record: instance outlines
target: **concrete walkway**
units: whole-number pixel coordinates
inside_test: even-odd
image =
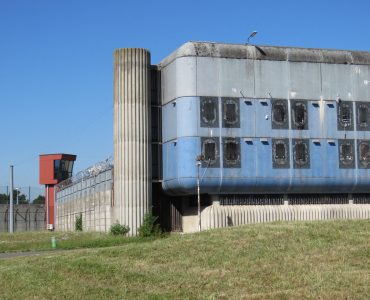
[[[63,251],[61,250],[56,250],[52,251],[36,251],[20,252],[16,252],[0,253],[0,260],[3,259],[7,259],[19,257],[24,257],[39,256],[53,253]]]

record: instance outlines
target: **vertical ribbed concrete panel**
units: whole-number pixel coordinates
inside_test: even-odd
[[[144,215],[148,211],[151,206],[151,170],[150,103],[150,53],[144,49],[131,48],[127,49],[117,49],[114,53],[114,195],[115,217],[121,224],[130,226],[130,235],[136,235],[138,229],[142,223]]]

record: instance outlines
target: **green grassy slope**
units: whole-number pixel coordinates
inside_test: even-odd
[[[173,235],[166,238],[144,242],[136,239],[117,247],[83,249],[51,253],[38,257],[24,257],[0,260],[0,299],[7,299],[192,299],[330,299],[362,299],[370,297],[370,221],[328,221],[324,222],[260,224],[237,228],[218,230],[189,235]]]

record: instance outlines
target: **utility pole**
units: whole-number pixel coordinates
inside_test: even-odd
[[[13,182],[13,165],[11,165],[10,168],[10,198],[9,196],[10,201],[9,206],[10,204],[9,213],[9,233],[13,233],[14,231],[13,225],[14,220],[13,209],[13,191],[14,187]]]
[[[202,162],[204,159],[204,155],[200,155],[196,156],[197,174],[197,199],[198,213],[197,211],[198,217],[198,230],[200,233],[201,229],[201,210],[200,191],[200,169]]]

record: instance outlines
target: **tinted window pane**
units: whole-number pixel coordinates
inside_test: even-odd
[[[240,147],[240,142],[238,138],[224,138],[223,141],[223,148],[224,154],[223,152],[224,157],[223,161],[225,169],[226,168],[230,168],[235,167],[233,168],[238,168],[241,166]]]
[[[286,118],[286,112],[284,106],[282,104],[278,104],[274,106],[273,113],[273,118],[275,122],[279,124],[283,124],[285,122]]]
[[[342,101],[338,103],[338,107],[337,111],[338,115],[337,117],[338,121],[338,130],[353,130],[353,115],[352,102],[342,102]]]
[[[361,131],[370,130],[369,117],[369,104],[367,103],[362,102],[358,102],[356,103],[357,111],[357,130]]]
[[[209,97],[201,97],[200,100],[200,113],[201,127],[218,127],[218,100],[217,98]]]
[[[223,113],[222,111],[223,117],[223,127],[228,128],[239,128],[240,126],[239,113],[240,115],[239,108],[239,99],[228,98],[224,98],[223,100],[222,98],[222,105]]]
[[[291,101],[292,117],[292,129],[297,129],[301,130],[308,129],[308,121],[307,106],[307,102],[305,101],[299,101],[293,100]]]
[[[370,168],[370,146],[369,141],[360,141],[358,145],[358,149],[359,155],[358,153],[359,161],[359,168]]]
[[[273,168],[288,168],[290,167],[289,156],[289,139],[273,139],[272,142],[272,150]]]
[[[216,157],[216,146],[214,142],[209,142],[205,144],[205,160],[208,161],[214,161]]]
[[[289,127],[288,120],[288,116],[287,101],[285,100],[280,100],[275,99],[271,100],[272,105],[271,108],[272,112],[271,113],[272,116],[271,121],[272,129],[288,129]]]
[[[283,161],[286,157],[285,146],[282,142],[281,144],[277,144],[276,147],[276,154],[275,158],[278,159],[282,159]]]
[[[307,139],[294,139],[293,142],[293,150],[294,168],[310,168],[310,159],[309,140]]]
[[[204,158],[202,162],[202,167],[210,167],[217,168],[220,166],[219,153],[219,138],[215,137],[211,138],[202,137],[201,139],[202,147],[202,154]]]
[[[354,145],[354,141],[345,139],[343,140],[339,140],[338,146],[339,148],[339,164],[340,168],[354,168],[355,166],[355,160]]]

